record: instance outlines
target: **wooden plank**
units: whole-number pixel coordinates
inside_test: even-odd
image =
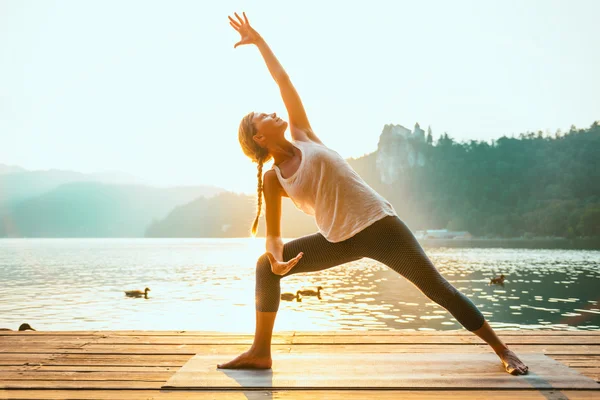
[[[16,354],[4,353],[0,353],[0,366],[15,366],[29,364],[37,364],[46,362],[60,355],[53,353],[49,354],[26,354],[20,353]]]
[[[226,336],[253,336],[253,327],[250,327],[247,332],[230,332],[208,331],[194,331],[182,330],[172,331],[162,330],[158,331],[146,330],[120,330],[100,331],[103,333],[109,333],[115,335],[139,335],[162,336],[170,336],[177,335],[184,336],[188,335],[221,337]],[[274,331],[272,336],[293,336],[296,331]]]
[[[366,343],[381,344],[398,344],[402,343],[413,344],[445,343],[446,344],[464,344],[485,343],[482,339],[474,335],[467,336],[457,335],[453,336],[411,335],[376,335],[372,336],[297,336],[292,338],[292,344],[356,344]],[[575,341],[573,337],[557,336],[546,336],[534,335],[512,336],[502,337],[500,334],[500,338],[508,345],[519,344],[575,344],[595,344],[600,345],[600,336],[593,336],[589,335],[577,337]]]
[[[557,360],[570,367],[580,367],[584,368],[591,367],[595,367],[600,366],[600,363],[596,360],[577,360],[573,361],[567,360]]]
[[[600,370],[596,369],[582,368],[572,368],[581,374],[590,378],[594,380],[600,384]],[[599,399],[600,397],[600,393],[599,395]]]
[[[21,358],[27,358],[28,356],[60,354],[158,354],[167,355],[171,354],[186,355],[184,354],[193,355],[199,352],[219,353],[226,349],[230,349],[234,351],[244,352],[250,348],[249,344],[239,345],[164,345],[146,344],[132,345],[91,344],[81,347],[68,348],[66,347],[58,349],[54,348],[38,348],[34,347],[30,348],[18,349],[0,354],[0,363],[5,355],[18,356]],[[290,345],[273,345],[271,350],[275,353],[286,352],[289,350]]]
[[[54,338],[50,338],[46,340],[42,338],[8,338],[6,337],[0,341],[0,353],[32,352],[33,351],[48,353],[67,348],[78,348],[84,345],[92,342],[92,340],[86,339],[62,339],[58,340]]]
[[[175,345],[153,344],[127,345],[93,344],[77,349],[63,349],[64,354],[158,354],[162,355],[177,354],[181,355],[186,354],[192,356],[198,353],[206,353],[217,354],[225,352],[245,352],[250,348],[250,344],[239,345],[235,344],[229,345]],[[288,353],[291,345],[272,345],[270,350],[274,353]]]
[[[121,400],[145,399],[166,400],[188,400],[192,398],[199,400],[246,400],[250,399],[307,400],[323,399],[334,400],[360,400],[369,399],[392,400],[404,399],[409,400],[437,400],[441,399],[456,400],[494,399],[503,400],[587,400],[598,399],[598,392],[594,391],[522,390],[505,390],[492,392],[488,391],[474,390],[432,391],[387,390],[373,391],[320,391],[316,390],[306,391],[187,391],[131,390],[77,390],[0,390],[0,400],[14,399],[19,400],[45,399],[50,400],[113,400],[117,398]]]
[[[0,352],[0,354],[18,354],[35,356],[36,355],[41,355],[60,354],[74,352],[81,352],[81,348],[77,347],[70,347],[66,346],[62,347],[54,347],[56,346],[48,347],[33,347],[28,347],[12,349],[9,351],[4,351]],[[3,357],[0,355],[0,359]]]
[[[462,345],[431,345],[387,344],[382,345],[378,344],[357,344],[321,345],[305,344],[307,345],[290,345],[290,353],[296,353],[307,352],[311,353],[318,352],[325,354],[345,352],[352,353],[381,353],[444,352],[449,354],[466,353],[488,353],[492,351],[488,344],[466,346]],[[509,348],[518,354],[535,352],[550,355],[600,355],[600,346],[596,345],[513,345]]]
[[[48,381],[38,380],[31,381],[15,380],[0,380],[0,389],[6,389],[11,391],[25,389],[129,389],[160,389],[161,382],[127,381],[128,380],[118,381],[86,381],[82,380],[76,381],[60,381],[52,380]]]
[[[164,372],[134,372],[128,371],[127,373],[119,372],[95,371],[56,371],[32,370],[28,371],[2,372],[2,380],[7,380],[16,381],[18,380],[29,381],[116,381],[130,380],[149,382],[164,382],[170,378],[176,371]]]
[[[561,355],[553,355],[551,357],[565,364],[565,365],[583,367],[592,367],[596,366],[600,367],[600,356],[596,355],[575,356]]]
[[[227,332],[205,331],[160,331],[138,330],[113,330],[91,331],[39,331],[0,331],[0,337],[7,336],[66,336],[84,337],[91,336],[100,336],[108,334],[118,336],[128,336],[132,335],[137,336],[186,336],[190,335],[195,336],[206,336],[219,337],[252,336],[253,332]],[[294,331],[274,331],[272,337],[290,337],[294,335]]]
[[[156,337],[150,336],[107,336],[96,339],[93,343],[100,344],[211,344],[218,345],[241,344],[251,345],[253,342],[253,336],[248,336],[244,337],[238,336],[223,337],[203,336],[160,336]],[[273,337],[272,344],[292,344],[292,336],[284,338],[280,337]],[[600,337],[597,342],[600,344]]]
[[[35,366],[23,365],[12,365],[10,366],[0,366],[0,377],[4,375],[2,374],[7,371],[25,371],[34,369],[40,367]]]
[[[59,353],[63,351],[63,350],[76,349],[80,348],[91,342],[77,343],[63,343],[59,344],[53,343],[35,342],[37,343],[27,343],[19,345],[11,345],[4,348],[0,346],[0,353]]]
[[[73,371],[88,372],[86,371],[94,372],[98,371],[109,372],[130,373],[128,372],[168,372],[173,373],[178,370],[181,366],[119,366],[103,365],[99,366],[91,365],[41,365],[43,366],[29,367],[38,371]],[[18,368],[17,366],[12,368]]]
[[[93,336],[101,333],[103,331],[0,331],[0,337],[19,336],[40,336],[38,337],[47,336],[66,336],[64,337],[73,336],[78,337],[89,336]]]
[[[146,366],[179,367],[185,364],[191,357],[187,355],[170,355],[166,356],[160,355],[140,355],[122,354],[118,355],[90,354],[64,354],[59,357],[47,360],[43,365],[69,365],[74,366],[78,365],[95,366]]]
[[[437,331],[396,330],[374,331],[361,330],[343,331],[294,331],[294,337],[303,336],[385,336],[399,334],[403,335],[448,336],[471,336],[474,334],[464,329],[459,330]],[[590,331],[581,331],[563,330],[559,331],[541,330],[506,330],[496,329],[498,336],[522,336],[533,335],[556,336],[600,336],[600,330]]]
[[[98,336],[78,337],[72,336],[50,336],[46,337],[42,336],[31,336],[27,337],[19,336],[4,336],[0,338],[0,346],[13,345],[32,343],[42,343],[63,344],[65,343],[82,344],[91,342],[100,337]]]

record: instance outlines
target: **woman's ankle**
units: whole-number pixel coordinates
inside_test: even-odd
[[[259,345],[253,344],[249,350],[250,353],[257,356],[262,357],[266,357],[271,358],[271,352],[270,345]]]
[[[508,350],[508,346],[503,343],[500,344],[495,346],[492,346],[492,347],[496,354],[500,355],[502,353],[507,350]]]

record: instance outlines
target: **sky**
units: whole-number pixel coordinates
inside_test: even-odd
[[[430,125],[435,140],[445,131],[457,141],[479,140],[488,141],[529,131],[568,131],[572,124],[584,129],[600,118],[600,31],[597,27],[600,1],[476,1],[299,1],[79,1],[51,1],[1,0],[0,5],[0,164],[16,165],[29,169],[62,169],[86,172],[124,171],[156,186],[211,184],[238,192],[256,193],[256,165],[243,155],[237,137],[239,121],[249,111],[274,112],[288,119],[279,92],[255,46],[233,47],[240,35],[229,25],[227,16],[245,11],[253,27],[263,36],[291,78],[302,99],[314,131],[324,143],[346,157],[358,157],[375,151],[383,126],[392,122],[412,129],[416,121],[425,129]]]

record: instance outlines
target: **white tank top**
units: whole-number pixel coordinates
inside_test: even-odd
[[[330,242],[340,242],[351,237],[373,223],[389,215],[397,215],[392,205],[365,182],[337,152],[321,144],[311,141],[291,141],[292,145],[299,149],[302,155],[300,164],[296,172],[288,178],[283,178],[278,167],[273,166],[281,185],[297,208],[310,215],[314,216],[319,232]]]

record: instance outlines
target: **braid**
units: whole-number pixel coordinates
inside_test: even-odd
[[[264,159],[262,157],[258,162],[258,167],[257,165],[258,172],[257,176],[258,180],[257,191],[257,214],[252,227],[251,233],[253,237],[256,236],[258,224],[262,206],[262,190],[263,192],[262,183],[263,185],[262,178],[262,172]]]
[[[262,206],[263,184],[263,179],[262,172],[264,163],[269,161],[272,157],[272,156],[267,149],[262,147],[253,140],[253,136],[257,134],[258,132],[253,122],[254,111],[244,117],[240,124],[238,132],[238,138],[243,152],[247,156],[254,162],[258,162],[258,172],[257,176],[258,180],[257,191],[257,213],[251,229],[251,234],[253,237],[256,235]]]

